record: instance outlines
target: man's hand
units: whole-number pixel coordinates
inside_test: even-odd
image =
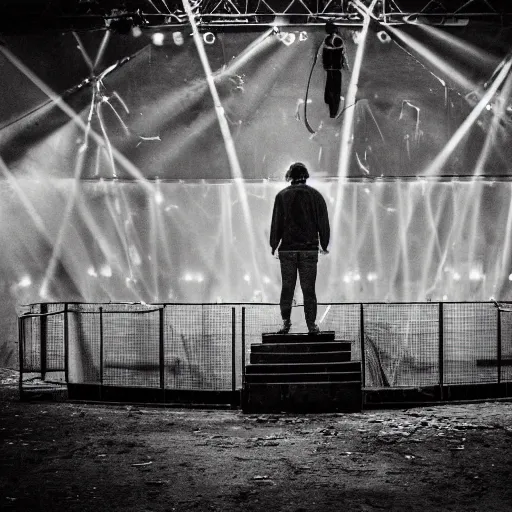
[[[278,251],[274,251],[273,249],[272,254],[272,256],[277,259],[279,259],[279,255]]]
[[[325,249],[320,248],[319,252],[321,253],[319,254],[325,255],[329,254],[329,251],[327,250],[323,250]]]

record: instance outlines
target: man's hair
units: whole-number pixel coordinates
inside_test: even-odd
[[[307,169],[305,165],[301,162],[297,162],[292,164],[288,170],[286,174],[286,181],[299,182],[305,182],[309,178],[309,174]]]

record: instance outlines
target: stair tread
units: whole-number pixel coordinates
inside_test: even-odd
[[[260,346],[269,347],[289,347],[293,348],[300,347],[313,347],[317,345],[325,346],[329,348],[333,348],[337,346],[343,346],[352,342],[346,341],[314,341],[312,342],[302,342],[274,343],[267,342],[265,343],[251,343],[250,347],[262,347]]]
[[[337,372],[327,371],[303,372],[296,372],[294,373],[290,372],[262,373],[255,373],[247,374],[245,375],[258,376],[272,376],[283,375],[287,376],[298,375],[345,375],[353,373],[361,373],[361,371],[354,370],[352,371]]]
[[[349,350],[333,350],[329,352],[324,351],[316,352],[263,352],[260,353],[265,353],[273,355],[290,356],[295,356],[293,355],[302,356],[305,354],[309,354],[307,355],[314,354],[330,355],[333,354],[349,354],[353,351]]]
[[[263,382],[246,382],[244,386],[265,386],[284,385],[288,385],[292,386],[301,385],[313,386],[320,385],[327,385],[331,386],[334,385],[338,385],[344,386],[350,384],[361,384],[361,380],[349,380],[340,382],[334,381],[309,381],[285,382],[271,382],[267,383]]]
[[[343,361],[339,362],[335,361],[330,362],[302,362],[294,363],[296,362],[278,363],[252,363],[246,366],[258,367],[261,366],[300,366],[309,365],[313,366],[338,365],[353,365],[361,362],[357,361]]]

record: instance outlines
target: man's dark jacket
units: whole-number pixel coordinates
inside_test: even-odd
[[[323,250],[327,250],[330,236],[330,228],[326,203],[320,192],[304,183],[292,184],[279,192],[275,198],[270,235],[270,243],[273,254],[279,245],[279,251],[306,250],[318,250],[319,242]]]

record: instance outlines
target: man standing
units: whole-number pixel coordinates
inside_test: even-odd
[[[305,165],[301,163],[293,163],[286,174],[286,181],[291,181],[290,185],[278,193],[275,199],[271,225],[270,242],[273,256],[279,246],[278,256],[280,260],[282,281],[282,290],[280,300],[281,315],[283,320],[283,326],[279,333],[284,334],[289,332],[291,325],[290,318],[293,298],[298,272],[304,299],[304,311],[309,333],[317,334],[320,330],[316,324],[317,302],[315,289],[319,246],[322,254],[326,254],[330,236],[330,228],[326,203],[320,192],[306,184],[309,174]]]

